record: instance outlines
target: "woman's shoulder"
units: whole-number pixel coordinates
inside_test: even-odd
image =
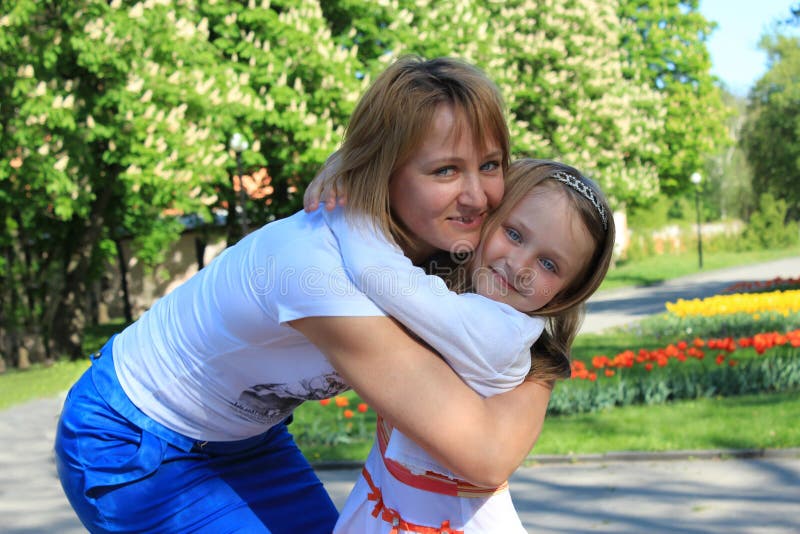
[[[321,213],[317,212],[307,213],[302,210],[290,216],[270,223],[253,233],[252,247],[260,254],[267,254],[275,257],[283,263],[298,263],[324,266],[331,262],[341,266],[341,260],[335,238],[326,223]]]
[[[282,323],[304,317],[317,316],[383,316],[383,312],[362,293],[355,288],[345,272],[336,239],[320,212],[307,213],[299,212],[289,217],[269,224],[255,231],[247,251],[248,257],[246,261],[253,267],[252,285],[269,298],[270,305],[277,309],[278,319]]]

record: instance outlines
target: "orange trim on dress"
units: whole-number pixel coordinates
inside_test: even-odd
[[[464,531],[451,529],[449,520],[443,521],[440,527],[430,527],[411,523],[405,520],[400,516],[399,512],[385,505],[380,489],[375,485],[366,467],[362,468],[362,475],[369,486],[371,491],[367,497],[369,501],[377,501],[371,513],[373,517],[378,518],[392,525],[391,534],[398,534],[401,532],[409,532],[417,534],[464,534]]]
[[[508,482],[496,487],[487,487],[475,485],[463,480],[450,478],[442,474],[427,470],[424,474],[416,474],[400,463],[385,456],[385,452],[393,429],[382,417],[378,416],[376,428],[378,441],[382,458],[387,470],[399,481],[409,486],[422,490],[452,496],[468,498],[485,498],[507,490]]]

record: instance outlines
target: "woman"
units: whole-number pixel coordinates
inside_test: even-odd
[[[346,279],[335,240],[320,213],[299,213],[253,232],[155,305],[93,356],[93,365],[69,392],[56,436],[56,465],[66,495],[89,531],[162,531],[331,532],[338,513],[288,433],[285,421],[303,400],[331,396],[351,385],[392,423],[452,470],[478,484],[500,484],[522,460],[539,434],[549,388],[528,382],[510,393],[484,400],[469,389],[436,355],[409,336]],[[380,228],[398,239],[407,255],[416,262],[437,250],[470,250],[477,244],[486,212],[500,201],[508,158],[508,136],[497,88],[475,68],[449,59],[426,61],[408,58],[391,65],[364,95],[352,116],[340,155],[340,174],[349,192],[350,207],[371,216]]]

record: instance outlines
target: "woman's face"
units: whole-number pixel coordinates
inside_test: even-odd
[[[533,312],[545,306],[583,271],[595,249],[595,245],[579,214],[565,193],[559,187],[539,186],[523,198],[496,229],[489,234],[476,252],[475,259],[476,269],[473,273],[473,285],[476,293],[509,305],[522,312]]]
[[[484,150],[473,143],[473,134],[458,117],[450,105],[442,105],[437,108],[431,127],[412,156],[394,172],[389,184],[390,205],[394,215],[411,235],[412,242],[405,252],[415,263],[420,262],[438,250],[461,251],[472,251],[479,242],[481,229],[488,210],[497,206],[502,198],[504,188],[502,163],[503,155],[498,143],[492,140]]]

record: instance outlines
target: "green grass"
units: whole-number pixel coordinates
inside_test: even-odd
[[[318,402],[306,402],[295,411],[293,424],[289,426],[289,430],[295,437],[305,456],[311,461],[332,461],[365,460],[372,443],[375,429],[376,415],[371,409],[362,414],[357,411],[356,407],[361,401],[355,392],[350,391],[341,395],[349,400],[350,404],[347,408],[354,412],[352,419],[343,418],[343,408],[337,407],[334,402],[324,407]]]
[[[800,426],[793,423],[800,420],[800,395],[795,392],[691,401],[651,406],[634,406],[587,414],[547,418],[543,432],[532,454],[589,454],[616,451],[649,451],[772,448],[800,447]],[[364,415],[356,413],[352,420],[343,420],[340,415],[341,410],[332,405],[324,407],[310,401],[299,408],[290,429],[297,437],[304,454],[312,461],[348,460],[363,461],[371,445],[375,416],[371,410]],[[87,361],[77,362],[59,362],[49,367],[33,366],[30,370],[10,372],[0,376],[0,410],[31,400],[55,395],[69,387],[87,367]],[[305,437],[314,434],[315,419],[334,433],[341,429],[342,442],[328,445]],[[363,422],[364,430],[353,437],[344,437],[347,424],[359,425]],[[358,401],[354,393],[348,393],[352,408]]]
[[[656,284],[671,279],[699,272],[697,252],[678,255],[653,256],[633,262],[620,263],[610,270],[599,290],[605,290],[629,286],[643,286]],[[793,247],[788,249],[746,252],[714,252],[704,253],[704,266],[703,271],[707,271],[730,267],[774,260],[789,257],[800,256],[800,247]]]
[[[796,392],[790,392],[681,402],[662,405],[616,408],[602,412],[559,417],[548,417],[539,440],[532,454],[591,454],[615,451],[653,451],[731,449],[784,448],[800,446],[800,407],[800,395]]]
[[[50,366],[34,365],[26,370],[10,370],[0,376],[0,410],[35,399],[53,396],[68,389],[78,378],[88,366],[88,359],[77,362],[59,361]]]
[[[89,365],[88,354],[100,348],[111,335],[121,330],[124,325],[121,321],[114,322],[87,329],[83,344],[87,359],[73,362],[65,360],[59,360],[51,365],[36,364],[25,370],[11,369],[0,375],[0,410],[38,398],[52,397],[68,389],[80,376]]]
[[[800,420],[800,395],[796,392],[788,392],[679,402],[661,405],[614,408],[606,411],[569,416],[550,416],[546,419],[543,431],[531,455],[565,455],[596,454],[624,451],[639,451],[648,452],[688,450],[748,449],[800,447],[800,426],[793,422]],[[319,416],[317,403],[308,403],[299,408],[295,422],[289,429],[297,436],[300,448],[311,461],[326,461],[337,460],[364,461],[371,445],[374,415],[367,414],[367,436],[347,443],[326,446],[306,443],[303,439],[310,411]],[[337,409],[329,406],[321,409],[333,414]]]

